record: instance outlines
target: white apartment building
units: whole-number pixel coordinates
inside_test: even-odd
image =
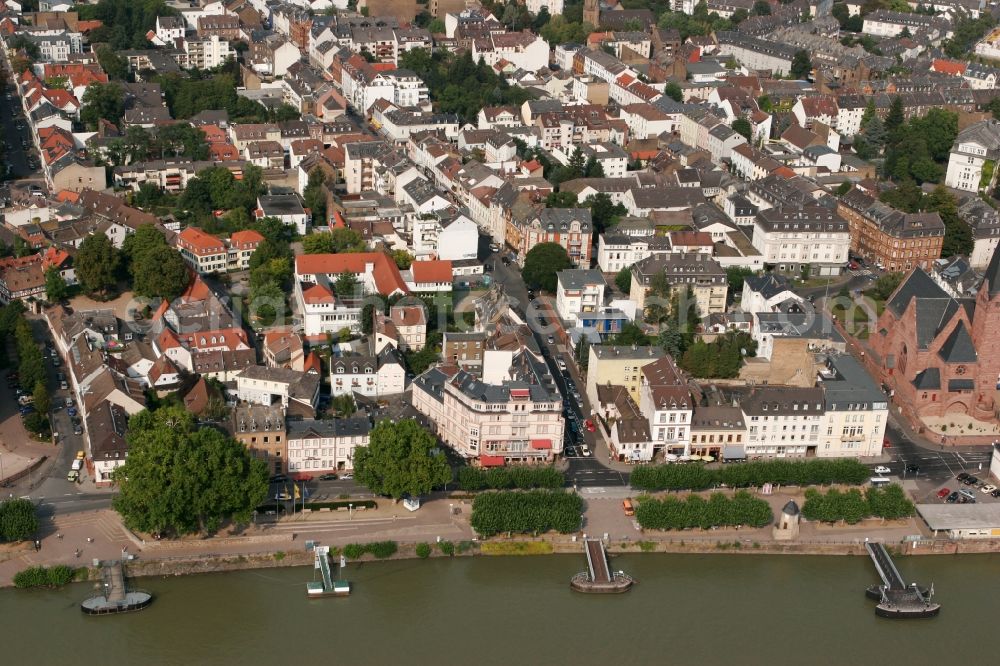
[[[219,38],[216,34],[209,37],[182,40],[187,68],[196,69],[213,69],[225,63],[234,53],[230,48],[229,41]]]
[[[546,7],[550,16],[562,15],[564,7],[564,0],[526,0],[525,5],[528,11],[537,16],[543,7]]]
[[[251,365],[241,371],[236,378],[238,399],[264,405],[270,405],[280,401],[288,414],[293,414],[314,416],[314,409],[319,400],[320,380],[319,374],[298,371],[287,368],[280,368]]]
[[[745,451],[747,458],[766,457],[804,457],[808,454],[817,454],[821,441],[821,430],[824,426],[824,393],[822,388],[784,387],[765,386],[753,389],[750,394],[741,401],[740,406],[747,428]]]
[[[377,356],[347,356],[332,358],[330,364],[331,395],[360,395],[374,398],[403,393],[405,386],[405,370],[402,359],[395,347],[388,345],[381,349]]]
[[[554,390],[547,389],[545,383],[550,377],[545,363],[523,351],[516,354],[509,369],[508,379],[498,383],[488,383],[465,371],[447,367],[433,368],[414,380],[412,391],[413,407],[427,417],[435,434],[445,443],[466,459],[476,461],[484,467],[529,463],[550,463],[562,452],[564,431],[561,396]]]
[[[670,356],[666,356],[642,367],[639,407],[642,414],[648,419],[650,436],[654,455],[661,451],[669,454],[682,455],[690,455],[691,427],[694,402],[684,377]]]
[[[353,471],[354,454],[358,446],[368,446],[371,427],[367,417],[352,417],[344,419],[316,420],[312,419],[286,421],[287,470],[291,474],[313,474],[340,471]]]
[[[838,275],[847,261],[850,244],[850,233],[849,224],[833,210],[821,206],[807,205],[800,208],[771,208],[759,212],[754,223],[752,244],[762,253],[764,263],[777,265],[780,271],[799,272],[804,265],[812,266],[813,275]]]
[[[959,133],[951,150],[945,180],[945,186],[971,192],[991,188],[997,177],[995,167],[997,159],[1000,155],[1000,122],[993,120],[979,122],[964,129]],[[987,182],[983,182],[984,170],[990,176]]]
[[[573,269],[557,272],[557,281],[556,308],[559,316],[568,327],[577,325],[579,314],[596,312],[604,305],[604,293],[606,285],[603,275],[600,271],[589,269]]]
[[[818,457],[868,457],[881,455],[884,443],[886,425],[888,417],[888,399],[864,368],[850,354],[837,354],[829,357],[824,368],[820,372],[819,384],[825,392],[825,421],[820,430],[821,443],[816,452]]]

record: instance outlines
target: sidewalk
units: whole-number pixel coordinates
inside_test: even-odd
[[[156,541],[132,533],[124,527],[118,514],[110,509],[59,516],[42,521],[39,530],[41,549],[10,553],[0,550],[0,585],[9,584],[15,573],[30,566],[64,564],[75,567],[89,566],[93,559],[116,559],[127,553],[145,561],[163,559],[196,558],[200,556],[235,555],[269,552],[304,550],[306,540],[326,545],[342,546],[349,543],[388,540],[410,543],[425,541],[431,543],[438,538],[455,541],[472,539],[473,535],[468,523],[472,503],[441,498],[424,504],[417,512],[407,511],[402,504],[394,505],[390,500],[380,501],[379,509],[349,512],[339,511],[316,511],[255,525],[240,533],[225,533],[209,538],[189,537],[180,539]],[[462,511],[456,515],[450,512],[453,505]]]

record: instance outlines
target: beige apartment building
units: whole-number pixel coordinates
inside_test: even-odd
[[[593,346],[589,350],[586,392],[591,405],[599,404],[597,386],[616,385],[625,386],[636,405],[640,403],[640,389],[642,381],[641,368],[664,357],[665,353],[661,347],[649,346]]]
[[[429,370],[413,382],[412,400],[414,408],[427,417],[433,430],[441,440],[465,458],[485,467],[515,464],[550,463],[562,452],[564,427],[561,396],[538,379],[546,375],[545,364],[527,353],[521,353],[511,366],[511,379],[498,383],[485,383],[475,376],[454,366],[443,366]]]

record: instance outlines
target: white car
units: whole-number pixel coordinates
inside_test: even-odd
[[[980,490],[981,492],[985,494],[989,494],[991,493],[997,489],[997,487],[993,485],[984,485]]]
[[[875,473],[882,475],[890,474],[891,470],[888,466],[880,465],[875,468]]]
[[[584,445],[580,446],[580,451],[583,456],[588,457],[591,455],[590,449],[587,445]]]

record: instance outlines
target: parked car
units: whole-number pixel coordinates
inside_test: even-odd
[[[34,405],[27,405],[20,408],[19,412],[21,416],[25,416],[32,413],[36,411]]]
[[[989,484],[980,488],[980,492],[984,494],[990,494],[994,491],[997,490],[997,486]]]
[[[956,478],[960,482],[965,480],[966,479],[970,476],[968,473],[963,472],[959,474],[958,474]]]
[[[1000,488],[998,488],[990,493],[992,497],[996,498],[1000,498]]]
[[[594,432],[596,428],[594,423],[591,419],[587,419],[584,423],[584,424],[586,428],[589,432]]]
[[[592,454],[591,453],[589,447],[585,444],[580,446],[580,451],[583,456],[588,457]]]
[[[77,415],[77,411],[75,407],[70,407],[68,408],[67,409],[67,413],[72,417]]]
[[[920,469],[919,465],[913,464],[908,464],[904,466],[907,473],[915,473],[913,474],[919,473]]]
[[[882,475],[886,475],[891,473],[891,469],[888,467],[883,465],[875,466],[875,473]]]
[[[975,501],[975,497],[974,493],[970,490],[965,489],[961,489],[959,492],[960,497],[965,499],[963,500],[968,500]]]
[[[948,497],[951,493],[950,489],[946,488],[942,488],[937,494],[938,499],[944,499]]]
[[[974,486],[979,483],[979,479],[977,477],[969,475],[963,482],[966,485],[970,486]]]
[[[338,476],[334,473],[327,473],[321,475],[318,477],[320,481],[326,481],[337,480]]]
[[[347,473],[345,474],[341,474],[340,477],[343,480],[353,480],[353,474],[351,473]]]
[[[287,501],[292,499],[291,493],[285,492],[280,492],[275,495],[274,499],[278,501]]]
[[[553,345],[555,341],[553,335],[549,335],[547,338],[547,343],[551,345],[552,343]]]
[[[557,364],[560,370],[565,371],[567,370],[567,366],[565,362],[562,358],[558,358],[560,359],[557,359]]]
[[[76,470],[70,470],[67,475],[67,481],[72,482],[78,482],[79,478],[79,472]]]
[[[946,501],[948,503],[955,503],[958,499],[959,495],[958,491],[953,491],[947,496]]]
[[[74,425],[73,431],[74,435],[78,435],[78,436],[83,434],[82,428],[78,425]]]
[[[85,453],[83,450],[79,450],[76,454],[76,459],[81,460],[85,459]]]

